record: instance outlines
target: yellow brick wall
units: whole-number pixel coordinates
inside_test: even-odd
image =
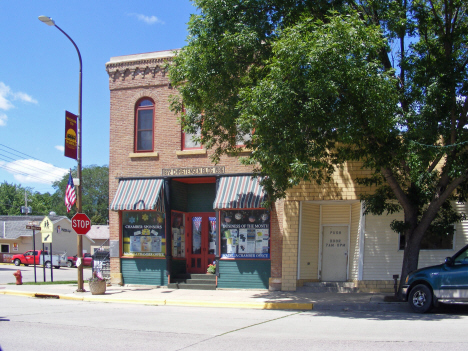
[[[310,201],[359,200],[361,194],[372,192],[373,188],[359,185],[355,182],[355,178],[367,176],[371,174],[370,170],[361,169],[361,163],[357,162],[350,162],[336,169],[333,178],[330,182],[319,185],[314,182],[303,182],[288,191],[285,201],[283,242],[283,252],[282,271],[283,275],[282,284],[282,291],[295,291],[297,284],[298,247],[299,239],[299,210],[301,201]],[[349,259],[350,269],[349,273],[351,278],[357,276],[357,258],[358,252],[356,248],[358,244],[358,230],[359,214],[360,208],[357,203],[350,209],[350,205],[341,204],[338,202],[329,206],[323,206],[325,222],[332,224],[351,224],[351,236],[350,240],[351,246],[349,254],[351,255]],[[307,279],[314,279],[312,276]]]

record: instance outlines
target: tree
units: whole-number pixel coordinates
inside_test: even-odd
[[[0,186],[0,215],[21,215],[21,206],[24,206],[24,195],[25,189],[20,185],[10,184],[4,181]]]
[[[253,132],[246,146],[254,151],[242,161],[255,166],[255,172],[262,177],[271,201],[283,197],[288,189],[302,181],[328,182],[334,169],[348,161],[358,160],[373,173],[371,177],[356,179],[358,183],[377,186],[374,195],[362,195],[368,213],[378,214],[403,211],[405,220],[392,222],[392,229],[405,236],[401,283],[411,271],[417,268],[421,241],[427,232],[450,232],[452,223],[467,218],[452,208],[451,201],[466,202],[468,191],[468,44],[468,16],[465,0],[346,1],[276,0],[193,0],[200,10],[189,22],[188,45],[179,52],[170,68],[170,79],[181,95],[173,98],[173,110],[182,112],[182,122],[187,132],[201,131],[199,142],[215,150],[214,161],[224,154],[237,152],[236,141]]]
[[[48,193],[42,194],[38,192],[33,192],[33,189],[28,187],[23,187],[20,185],[10,184],[6,182],[0,184],[0,215],[22,215],[21,209],[25,204],[25,194],[28,201],[27,206],[32,208],[32,213],[28,213],[31,215],[48,215],[52,208],[52,202],[51,200],[52,196]]]
[[[92,224],[107,224],[108,219],[109,193],[109,170],[108,166],[104,166],[91,165],[82,168],[82,180],[83,184],[82,193],[82,211],[90,217]],[[71,210],[68,214],[64,203],[64,196],[68,181],[69,175],[67,174],[59,181],[54,182],[53,186],[56,190],[53,196],[54,207],[58,215],[65,215],[71,219],[75,213],[76,205]],[[73,169],[72,176],[76,176],[76,169]]]

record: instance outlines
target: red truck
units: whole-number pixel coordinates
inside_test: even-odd
[[[42,255],[43,250],[29,250],[25,252],[26,253],[13,255],[12,260],[16,266],[20,266],[18,265],[23,264],[26,266],[31,265],[33,265],[35,260],[36,265],[40,265],[40,255]],[[44,251],[44,255],[48,255],[48,251]]]
[[[91,254],[89,253],[83,253],[83,255],[82,262],[83,266],[92,266],[92,262],[93,258]],[[76,267],[77,256],[76,255],[74,256],[69,256],[67,259],[67,266],[71,268],[72,267]]]

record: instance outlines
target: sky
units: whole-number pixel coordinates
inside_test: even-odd
[[[181,48],[185,45],[190,14],[197,12],[190,0],[98,0],[16,0],[0,0],[0,13],[3,19],[0,24],[0,181],[31,188],[35,192],[55,192],[51,184],[77,165],[76,160],[64,156],[65,111],[78,114],[79,72],[78,55],[71,41],[55,27],[46,25],[37,19],[41,15],[51,17],[59,27],[71,37],[81,51],[82,63],[82,166],[99,165],[109,165],[109,114],[110,106],[109,79],[105,66],[111,57]]]

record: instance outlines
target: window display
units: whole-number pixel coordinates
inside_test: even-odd
[[[185,257],[185,230],[184,226],[185,220],[185,214],[176,211],[172,211],[172,257]]]
[[[269,212],[265,210],[220,210],[221,220],[221,258],[261,258],[266,259],[270,258],[270,223]]]
[[[165,257],[165,236],[164,213],[153,211],[134,211],[130,212],[123,212],[122,216],[123,230],[123,255],[140,256]]]

